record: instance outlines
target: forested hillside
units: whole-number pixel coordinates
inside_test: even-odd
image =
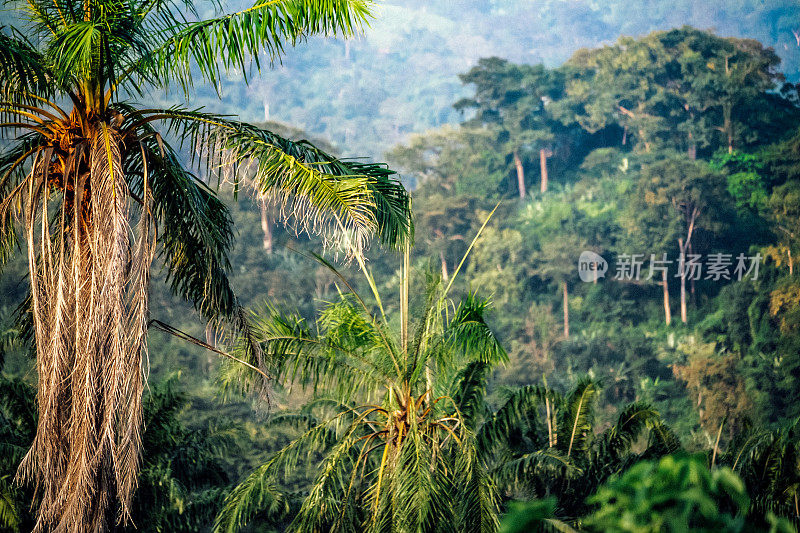
[[[687,0],[676,1],[650,0],[631,5],[623,1],[549,0],[537,3],[524,0],[456,0],[445,2],[405,1],[396,0],[377,3],[374,21],[362,37],[347,41],[312,38],[306,45],[290,50],[274,70],[263,76],[254,76],[249,86],[239,77],[221,83],[221,102],[211,88],[200,88],[193,105],[206,106],[215,111],[234,114],[251,121],[270,119],[288,123],[331,140],[347,155],[377,157],[412,133],[459,121],[459,115],[450,105],[468,93],[455,76],[468,70],[481,57],[499,56],[523,64],[560,65],[579,49],[611,43],[621,35],[640,36],[655,31],[686,25],[715,31],[719,35],[753,38],[774,49],[782,61],[782,70],[792,82],[800,76],[799,6],[790,0],[725,0],[710,6]]]
[[[712,8],[692,1],[627,3],[575,1],[459,0],[451,2],[383,2],[365,36],[351,41],[312,39],[261,76],[221,81],[218,90],[199,84],[192,105],[237,115],[285,138],[307,138],[330,154],[382,156],[412,190],[415,242],[408,254],[373,243],[361,264],[344,239],[332,243],[282,223],[286,214],[255,187],[223,195],[236,232],[228,279],[253,328],[238,337],[166,289],[175,276],[165,253],[154,260],[149,355],[140,484],[131,508],[139,531],[446,531],[445,523],[460,531],[681,531],[797,531],[800,488],[800,96],[800,6],[790,1],[727,1]],[[23,305],[28,294],[27,257],[6,263],[0,277],[0,447],[0,528],[27,532],[34,524],[30,489],[11,482],[35,431],[34,367]],[[270,375],[269,390],[259,389],[256,369]],[[183,144],[176,157],[190,161],[193,147]],[[264,350],[262,360],[250,351],[250,340]]]

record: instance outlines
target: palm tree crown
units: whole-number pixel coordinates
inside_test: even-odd
[[[325,453],[314,480],[291,525],[293,531],[496,531],[499,509],[495,488],[478,453],[478,444],[469,422],[469,399],[461,395],[462,369],[471,361],[492,365],[506,361],[506,355],[484,318],[487,302],[469,293],[457,306],[447,299],[448,288],[431,276],[425,305],[414,324],[416,334],[407,336],[409,316],[403,312],[398,330],[390,326],[371,275],[364,270],[376,301],[371,307],[354,292],[342,294],[339,299],[326,305],[313,326],[298,316],[271,310],[255,323],[254,333],[272,364],[270,370],[279,382],[312,388],[317,393],[301,411],[273,417],[269,424],[289,424],[302,429],[302,435],[275,454],[230,493],[216,522],[217,532],[234,532],[260,512],[279,516],[290,498],[280,487],[280,473],[293,470],[301,458]],[[226,379],[240,378],[250,370],[231,363]],[[401,277],[408,279],[408,261]],[[409,295],[405,288],[401,300]]]
[[[332,238],[346,233],[357,254],[375,232],[386,245],[408,243],[412,233],[407,194],[388,168],[376,164],[337,160],[306,142],[294,142],[232,119],[185,108],[154,109],[137,104],[135,98],[172,87],[188,95],[197,75],[216,87],[225,70],[258,66],[263,53],[274,62],[286,47],[314,34],[348,36],[357,31],[368,16],[369,0],[266,0],[237,13],[225,13],[219,4],[217,17],[199,21],[192,1],[150,0],[34,0],[12,1],[26,20],[20,27],[3,27],[0,33],[0,130],[10,142],[0,157],[0,267],[16,249],[19,235],[26,240],[31,288],[28,305],[37,352],[39,417],[36,439],[19,473],[36,481],[41,502],[38,529],[53,527],[71,531],[104,530],[111,499],[119,501],[120,519],[127,520],[138,469],[141,419],[142,359],[147,347],[149,268],[156,252],[162,257],[173,292],[192,301],[203,317],[248,330],[226,276],[232,233],[230,214],[211,188],[193,174],[167,139],[176,139],[200,156],[194,162],[221,179],[229,177],[238,191],[239,176],[248,175],[260,195],[271,198],[304,229]]]

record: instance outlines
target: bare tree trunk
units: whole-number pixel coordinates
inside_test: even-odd
[[[273,251],[273,241],[272,226],[268,214],[265,200],[262,198],[259,202],[261,221],[261,226],[263,233],[263,247],[267,254],[271,254]]]
[[[671,314],[669,296],[668,284],[667,277],[667,273],[666,269],[662,271],[662,282],[664,302],[665,320],[666,325],[669,326],[671,323]]]
[[[713,469],[715,465],[716,456],[719,449],[719,445],[723,428],[725,421],[724,416],[719,427],[718,433],[714,445],[711,463],[711,468]]]
[[[539,153],[540,157],[540,167],[541,177],[540,192],[543,194],[547,192],[548,184],[548,174],[547,159],[552,152],[548,150],[544,149],[540,149]]]
[[[789,272],[790,276],[793,276],[793,259],[791,251],[791,249],[787,249],[788,260]]]
[[[518,189],[520,198],[523,199],[526,197],[526,189],[525,182],[524,167],[517,150],[515,150],[513,154],[514,162],[516,169],[517,178],[518,184]]]
[[[442,275],[442,279],[445,281],[449,281],[449,276],[446,259],[443,251],[438,252],[440,256]]]
[[[680,310],[682,323],[686,324],[687,322],[686,290],[686,271],[685,262],[687,257],[685,252],[687,247],[684,246],[683,239],[679,237],[678,241],[680,254],[683,254],[684,259],[683,272],[681,272],[680,291]]]
[[[549,398],[546,398],[546,411],[548,431],[548,436],[549,446],[552,447],[554,446],[553,435],[552,422],[551,418],[550,405]]]
[[[563,303],[564,325],[564,334],[565,338],[569,338],[569,320],[568,297],[568,292],[567,281],[562,282],[563,294]]]
[[[690,280],[690,293],[691,297],[690,299],[693,305],[696,305],[695,290],[695,280],[693,276]],[[691,255],[693,254],[693,246],[691,242],[689,242],[688,247],[688,254]]]

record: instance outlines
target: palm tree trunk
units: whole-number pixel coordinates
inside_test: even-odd
[[[671,323],[671,315],[668,284],[667,277],[667,273],[666,269],[662,271],[662,281],[664,304],[665,318],[665,322],[668,327]]]
[[[543,194],[547,192],[548,184],[548,169],[547,165],[548,151],[544,149],[540,149],[539,153],[540,157],[540,167],[541,177],[540,192]]]
[[[563,294],[563,316],[564,334],[565,338],[569,338],[569,319],[568,296],[568,291],[567,282],[563,280],[562,284]]]
[[[515,150],[513,153],[514,163],[515,165],[518,184],[519,197],[523,200],[526,196],[526,191],[525,180],[524,167],[519,155],[518,150]]]
[[[400,304],[401,324],[401,348],[403,353],[407,353],[408,341],[409,285],[409,262],[410,251],[408,243],[404,248],[401,275],[401,300]]]

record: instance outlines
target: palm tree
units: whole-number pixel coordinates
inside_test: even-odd
[[[36,439],[19,473],[26,479],[35,479],[41,501],[37,530],[54,526],[71,531],[102,530],[111,501],[118,500],[121,520],[128,520],[138,472],[142,407],[142,358],[146,351],[149,273],[153,255],[160,253],[173,292],[191,301],[205,318],[246,330],[245,320],[226,276],[232,235],[231,218],[214,191],[192,173],[167,138],[174,139],[197,154],[191,164],[238,187],[240,176],[250,173],[258,195],[267,195],[303,228],[331,239],[346,232],[357,253],[376,231],[384,244],[402,244],[411,238],[408,196],[391,171],[378,164],[337,160],[306,142],[292,142],[268,131],[224,117],[176,106],[165,110],[137,104],[135,98],[171,87],[188,98],[196,76],[217,87],[225,70],[259,67],[263,53],[274,62],[286,47],[315,34],[351,36],[368,17],[369,0],[266,0],[244,10],[200,21],[192,1],[132,0],[11,0],[26,25],[0,30],[0,113],[5,121],[0,129],[11,142],[0,156],[0,266],[14,252],[20,233],[26,242],[31,287],[29,304],[37,355],[39,416]]]
[[[300,317],[272,310],[254,323],[254,333],[272,366],[269,371],[279,383],[294,384],[315,390],[312,400],[298,412],[273,417],[270,424],[289,424],[302,429],[301,435],[269,458],[230,493],[216,521],[215,532],[234,532],[260,512],[279,517],[291,498],[280,487],[281,474],[295,470],[301,458],[322,456],[316,475],[289,529],[296,531],[496,531],[498,511],[495,488],[478,453],[478,443],[468,424],[468,402],[459,395],[460,369],[471,360],[492,364],[506,361],[506,354],[484,319],[487,302],[470,293],[456,306],[446,298],[459,268],[445,288],[437,276],[429,276],[425,301],[411,337],[408,333],[408,253],[401,274],[401,317],[399,331],[392,331],[373,279],[361,263],[376,301],[371,307],[354,291],[344,277],[329,266],[350,291],[324,307],[313,325]],[[227,380],[241,376],[242,366],[232,362]]]
[[[499,408],[492,412],[484,396],[489,367],[476,361],[464,373],[459,389],[462,395],[471,397],[469,408],[462,406],[462,412],[476,413],[470,420],[470,426],[476,434],[479,454],[484,460],[499,490],[507,497],[520,499],[556,497],[556,514],[566,519],[574,519],[587,513],[586,498],[613,475],[622,472],[639,460],[671,453],[680,448],[680,443],[673,433],[661,422],[657,412],[644,402],[635,402],[621,409],[615,423],[601,433],[595,428],[595,401],[600,391],[598,382],[589,378],[582,378],[566,396],[546,387],[531,385],[512,390]],[[647,446],[641,454],[632,452],[633,444],[642,436],[647,437]]]
[[[719,464],[729,467],[741,477],[751,497],[750,519],[762,525],[766,524],[769,513],[790,520],[796,529],[800,524],[800,420],[795,420],[784,427],[772,430],[759,430],[747,428],[738,435],[720,458]]]

